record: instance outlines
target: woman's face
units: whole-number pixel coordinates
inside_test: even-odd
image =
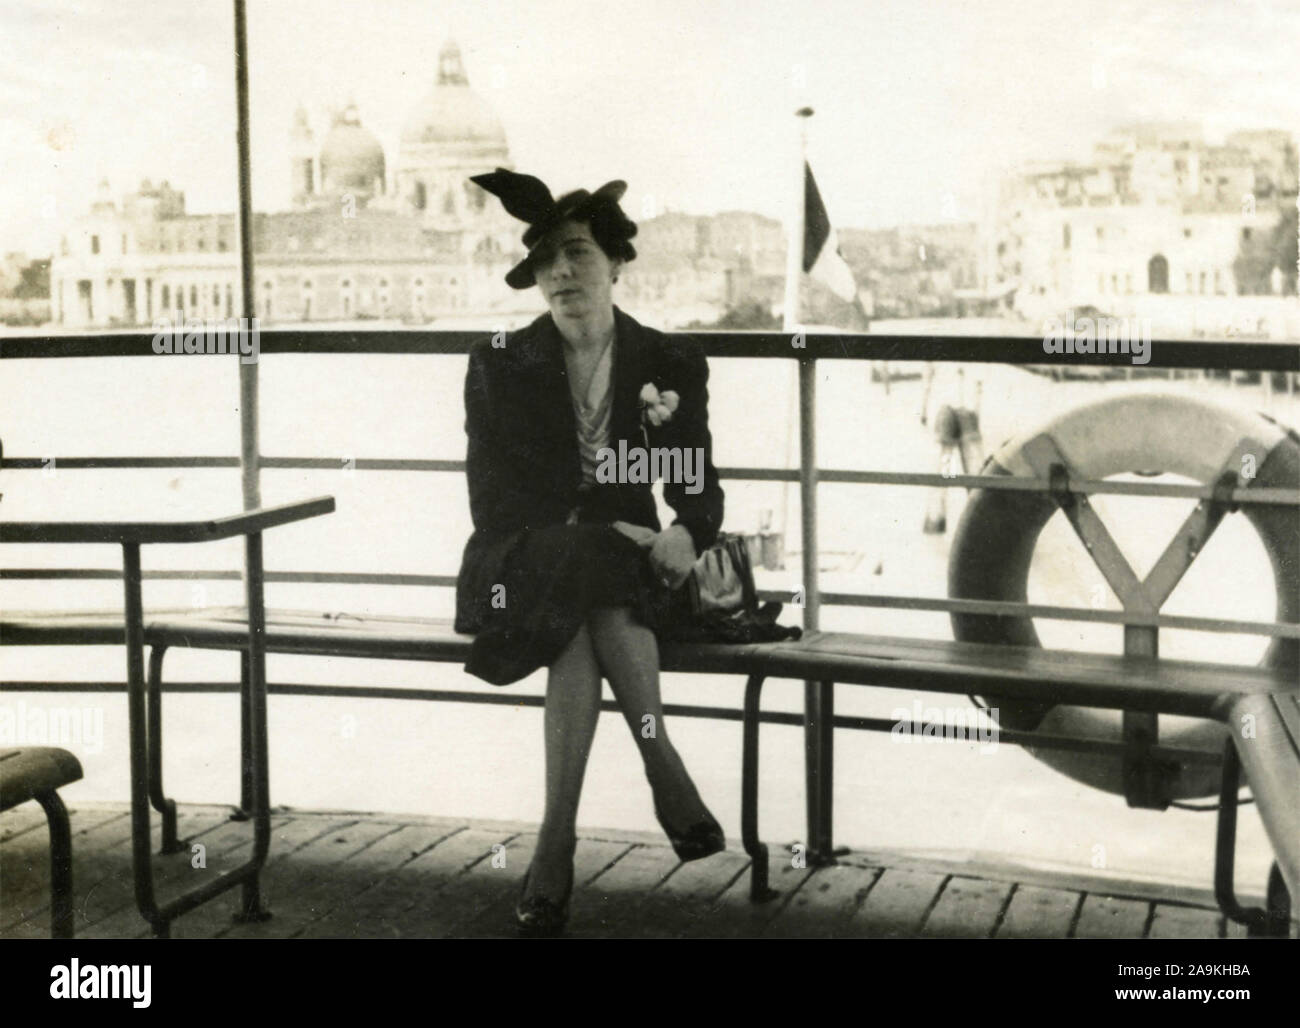
[[[567,221],[548,234],[538,246],[533,262],[534,276],[554,317],[579,319],[612,306],[611,287],[620,262],[610,259],[596,242],[587,223]]]

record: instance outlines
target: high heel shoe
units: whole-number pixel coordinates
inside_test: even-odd
[[[523,938],[556,938],[563,930],[567,923],[569,915],[569,903],[573,886],[573,875],[571,869],[568,887],[558,903],[546,897],[536,896],[530,898],[526,897],[531,866],[525,874],[519,902],[515,909],[515,921],[518,934]]]
[[[716,820],[706,812],[705,819],[694,824],[683,834],[678,832],[667,824],[656,800],[654,809],[656,817],[669,840],[679,860],[686,862],[702,859],[722,851],[726,846],[724,831]]]

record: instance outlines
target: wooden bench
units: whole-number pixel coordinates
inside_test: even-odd
[[[762,721],[802,725],[801,715],[761,712],[761,690],[768,677],[951,693],[996,695],[1000,699],[1055,703],[1198,717],[1233,723],[1245,703],[1261,710],[1276,702],[1294,702],[1298,683],[1280,671],[1196,662],[832,632],[808,632],[799,641],[743,645],[664,645],[660,653],[663,671],[744,675],[747,680],[742,711],[670,706],[669,713],[733,718],[743,721],[742,842],[751,859],[751,897],[768,898],[768,854],[758,832],[759,726]],[[473,638],[456,633],[447,620],[267,610],[265,651],[290,654],[463,663]],[[241,651],[241,691],[248,690],[248,621],[242,607],[159,612],[145,617],[144,639],[151,648],[148,677],[151,802],[163,817],[164,847],[176,847],[175,806],[162,790],[161,699],[165,653],[175,646]],[[0,625],[5,640],[32,646],[120,642],[122,625],[109,614],[8,615]],[[1261,749],[1250,754],[1246,775],[1253,784],[1278,778],[1278,798],[1260,802],[1282,870],[1274,874],[1295,893],[1300,869],[1298,847],[1277,839],[1295,819],[1295,792],[1287,806],[1285,772],[1275,766],[1277,757]],[[1002,730],[998,741],[1129,755],[1144,759],[1219,761],[1218,755],[1148,746],[1136,754],[1124,744],[1077,740]],[[1221,806],[1215,880],[1231,860],[1235,837],[1237,786],[1233,783],[1230,801]],[[1262,934],[1279,932],[1279,921],[1241,907],[1230,897],[1224,911]],[[491,702],[498,696],[464,691],[402,690],[383,695],[415,695],[422,699]],[[830,728],[883,729],[893,724],[880,719],[835,717]],[[250,727],[245,723],[244,800],[248,800]],[[380,691],[349,688],[346,695]],[[330,687],[312,687],[311,691],[330,695]],[[1289,917],[1283,916],[1280,931],[1285,934]]]
[[[43,807],[47,818],[50,840],[51,895],[51,934],[55,939],[71,939],[74,935],[71,835],[68,814],[57,790],[83,778],[82,768],[76,757],[66,750],[54,747],[0,748],[0,812],[34,799]]]

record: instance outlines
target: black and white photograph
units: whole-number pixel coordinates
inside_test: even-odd
[[[1267,992],[1248,940],[1300,938],[1300,300],[1297,283],[1300,4],[1292,0],[754,0],[2,0],[0,36],[0,938],[37,963],[37,994],[147,1008],[178,940],[274,940],[276,958],[346,951],[364,964],[420,958],[381,941],[863,940],[881,966],[947,957],[999,974],[997,940],[1072,940],[1102,968],[1075,981],[1111,1001],[1251,1002]]]

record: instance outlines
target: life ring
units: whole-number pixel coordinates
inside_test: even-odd
[[[1268,418],[1201,399],[1148,392],[1110,397],[1073,408],[1035,430],[1013,438],[986,461],[981,474],[1031,476],[1036,474],[1023,452],[1033,438],[1049,435],[1072,473],[1092,481],[1127,472],[1155,470],[1179,474],[1207,484],[1216,480],[1243,445],[1255,456],[1257,473],[1250,487],[1296,489],[1300,484],[1300,436]],[[956,528],[949,564],[949,595],[953,598],[1027,602],[1028,570],[1039,534],[1058,508],[1049,494],[975,489]],[[1240,509],[1255,528],[1270,559],[1277,598],[1276,622],[1300,622],[1300,539],[1294,507],[1245,505]],[[999,720],[1006,728],[1113,741],[1122,739],[1119,712],[1045,704],[999,703]],[[1112,793],[1125,794],[1120,758],[1031,748],[1033,756],[1073,779]],[[952,613],[951,620],[957,640],[1028,646],[1041,646],[1031,618]],[[1161,745],[1221,753],[1227,730],[1221,725],[1201,719],[1162,716],[1158,731]],[[1183,764],[1169,785],[1170,800],[1214,795],[1219,791],[1218,769],[1210,764]],[[1273,637],[1259,665],[1293,669],[1300,665],[1300,640]]]

